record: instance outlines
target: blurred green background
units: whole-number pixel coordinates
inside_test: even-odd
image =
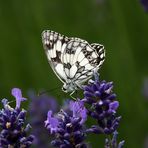
[[[134,1],[134,0],[82,0],[78,1],[70,0],[12,0],[1,0],[0,3],[0,94],[1,98],[11,98],[10,93],[11,88],[16,87],[21,88],[25,96],[27,95],[27,91],[32,88],[38,91],[42,89],[48,90],[62,85],[49,66],[42,46],[41,37],[41,32],[46,29],[54,30],[65,35],[78,37],[85,39],[89,42],[98,42],[104,45],[106,49],[106,60],[100,71],[101,79],[114,82],[114,90],[117,94],[120,105],[118,112],[122,117],[121,123],[119,129],[119,139],[124,139],[126,142],[124,147],[131,148],[139,148],[144,147],[144,140],[148,135],[148,101],[142,96],[141,91],[143,83],[143,79],[148,76],[148,28],[148,13],[145,12],[140,4],[139,0]],[[90,136],[89,142],[93,141],[93,148],[103,147],[101,136]],[[50,93],[60,100],[66,95],[59,89],[59,90]]]

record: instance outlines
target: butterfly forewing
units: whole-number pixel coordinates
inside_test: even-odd
[[[64,68],[62,60],[63,53],[64,51],[68,41],[69,41],[68,37],[65,36],[53,31],[48,30],[44,31],[43,30],[42,36],[42,40],[43,44],[47,57],[48,61],[52,68],[55,73],[62,82],[66,82],[65,81],[67,78],[64,72],[63,73],[64,69]]]

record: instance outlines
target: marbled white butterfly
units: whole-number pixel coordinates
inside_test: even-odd
[[[70,38],[53,31],[47,30],[46,30],[42,32],[42,40],[43,44],[48,60],[48,61],[58,78],[64,83],[62,88],[64,92],[72,92],[78,89],[79,88],[81,88],[82,84],[91,78],[93,74],[93,72],[98,70],[103,63],[105,59],[105,53],[104,46],[100,44],[96,43],[89,44],[88,42],[84,40],[79,38],[71,37]]]

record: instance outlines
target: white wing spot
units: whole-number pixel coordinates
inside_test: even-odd
[[[97,56],[95,52],[93,52],[92,55],[93,58],[97,58]]]
[[[50,39],[51,40],[53,40],[53,36],[51,34]]]
[[[48,31],[44,33],[44,37],[48,36],[47,37],[50,35],[49,32],[49,31]]]
[[[78,46],[80,44],[78,42],[74,42],[73,45],[74,46]]]
[[[100,56],[101,60],[104,56],[104,55],[103,52]]]
[[[70,61],[70,54],[66,53],[65,55],[66,59],[66,62],[69,63]]]
[[[72,45],[73,42],[70,42],[67,47],[69,49],[71,49]]]
[[[66,76],[64,71],[63,64],[57,64],[55,67],[55,69],[59,76],[66,80],[67,78],[67,76]]]
[[[77,62],[77,58],[82,49],[83,48],[79,47],[76,49],[75,55],[74,55],[72,64],[76,63]]]
[[[85,58],[80,62],[80,66],[84,66],[90,62],[87,60],[89,59]]]
[[[85,70],[88,69],[86,70],[90,70],[94,68],[95,67],[91,66],[89,63],[85,65]]]
[[[61,51],[61,45],[62,45],[60,40],[58,40],[56,46],[57,51]]]
[[[84,52],[80,52],[80,54],[78,56],[77,61],[81,62],[85,57],[83,53]]]
[[[78,66],[74,65],[70,68],[70,76],[68,77],[73,78],[77,71],[77,67]]]
[[[88,45],[86,48],[87,51],[93,51],[92,48],[91,49]]]

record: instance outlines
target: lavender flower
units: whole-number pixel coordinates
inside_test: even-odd
[[[105,143],[105,148],[122,148],[124,144],[124,140],[118,143],[117,141],[117,137],[118,133],[116,130],[113,134],[112,140],[109,136],[109,138],[106,138]]]
[[[33,141],[34,137],[35,136],[31,135],[27,136],[30,128],[30,126],[28,123],[25,127],[26,113],[26,111],[25,110],[20,108],[21,102],[26,100],[26,98],[23,98],[22,95],[21,90],[17,88],[13,88],[15,89],[12,89],[12,95],[15,97],[16,101],[16,107],[14,108],[10,107],[7,99],[3,99],[2,102],[4,108],[0,110],[0,147],[6,148],[4,147],[11,148],[26,148],[30,147]]]
[[[79,101],[70,101],[68,105],[69,105],[69,109],[66,109],[66,111],[62,110],[56,115],[54,116],[51,110],[48,113],[47,119],[45,122],[45,127],[49,130],[50,134],[54,135],[55,140],[52,140],[51,144],[56,147],[63,148],[86,148],[87,146],[84,142],[86,134],[85,135],[85,130],[83,125],[87,118],[87,111],[85,107],[84,108],[84,104],[82,101],[78,100]]]
[[[99,81],[98,74],[95,74],[95,81],[91,80],[91,83],[86,86],[84,86],[84,97],[83,102],[85,102],[88,106],[88,115],[95,119],[97,121],[97,125],[92,125],[91,128],[88,129],[87,132],[99,134],[112,134],[117,128],[119,124],[121,117],[116,117],[116,111],[119,105],[119,102],[115,100],[116,98],[116,94],[112,92],[113,84],[112,82],[101,81],[101,82]]]
[[[146,12],[148,12],[148,0],[140,0],[143,7]]]
[[[35,95],[34,91],[29,93],[29,98],[31,98],[31,102],[29,106],[29,112],[31,116],[30,121],[30,123],[32,127],[32,132],[35,136],[34,144],[36,148],[42,148],[40,147],[48,148],[50,147],[49,138],[49,134],[45,127],[44,126],[44,122],[46,119],[47,113],[50,108],[53,112],[56,112],[58,107],[57,103],[55,99],[45,94],[39,96]]]

